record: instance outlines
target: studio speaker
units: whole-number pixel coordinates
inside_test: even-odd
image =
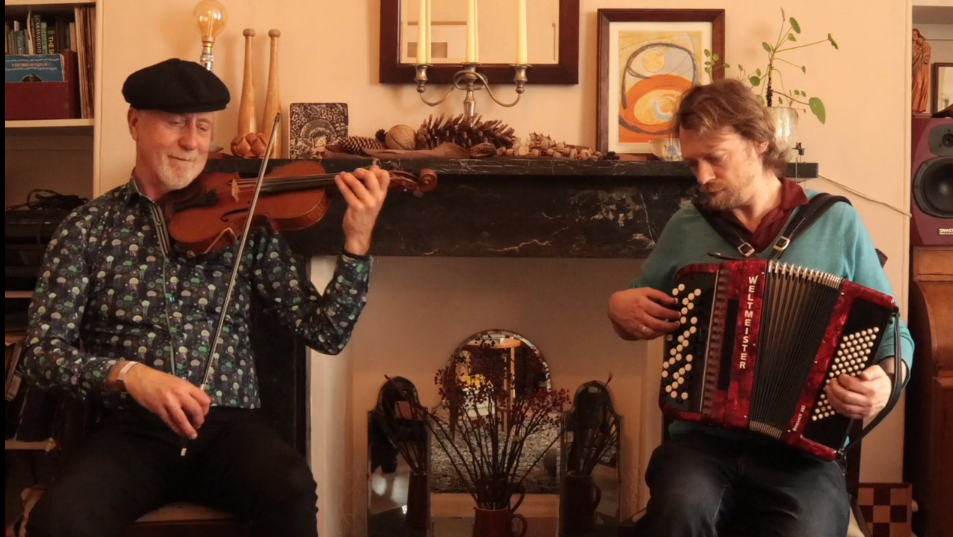
[[[953,246],[953,118],[913,118],[912,139],[912,186],[913,192],[911,229],[913,246]]]

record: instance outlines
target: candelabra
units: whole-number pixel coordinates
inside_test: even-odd
[[[518,103],[528,80],[526,73],[530,64],[513,64],[515,75],[513,79],[516,85],[516,99],[510,103],[504,103],[495,96],[485,75],[477,71],[481,63],[464,63],[463,68],[454,74],[452,80],[452,85],[438,101],[429,101],[424,96],[428,80],[426,71],[433,65],[428,63],[415,63],[417,90],[422,101],[429,106],[436,106],[442,103],[457,89],[465,91],[465,97],[463,102],[464,114],[467,119],[473,119],[476,115],[476,99],[473,92],[485,89],[492,100],[503,107],[512,107]]]

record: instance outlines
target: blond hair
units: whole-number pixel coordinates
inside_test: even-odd
[[[731,129],[745,139],[757,145],[767,142],[767,148],[762,157],[763,166],[781,177],[786,169],[786,160],[775,139],[774,121],[768,110],[752,92],[740,81],[733,79],[722,79],[706,85],[694,86],[682,96],[675,120],[676,133],[683,129],[696,132],[702,136],[714,134],[727,129]]]

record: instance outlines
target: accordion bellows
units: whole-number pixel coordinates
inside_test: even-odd
[[[766,435],[826,460],[833,460],[845,444],[853,420],[836,412],[829,403],[823,387],[841,374],[857,376],[872,363],[889,324],[899,311],[892,296],[827,273],[766,259],[749,259],[686,266],[678,272],[672,295],[679,300],[680,327],[666,337],[659,401],[663,412],[669,417],[733,429],[749,430]]]

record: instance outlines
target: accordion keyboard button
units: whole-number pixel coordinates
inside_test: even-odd
[[[685,370],[690,372],[692,369],[692,367],[690,363],[685,365]]]

